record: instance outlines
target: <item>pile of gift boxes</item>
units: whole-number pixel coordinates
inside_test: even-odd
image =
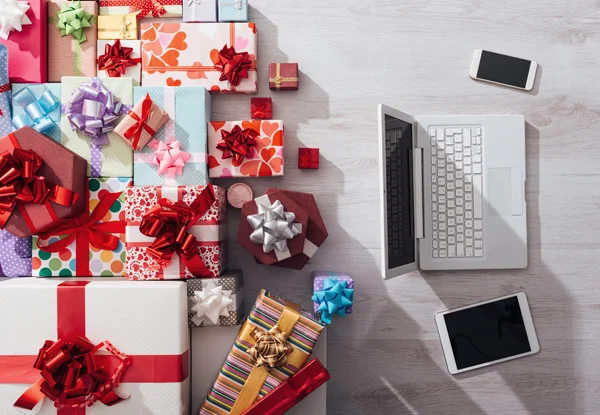
[[[354,282],[347,274],[331,272],[313,273],[313,314],[300,309],[298,305],[263,289],[245,315],[242,271],[228,269],[228,205],[242,210],[236,240],[261,264],[302,270],[329,236],[314,195],[271,187],[256,199],[247,183],[235,183],[227,189],[212,184],[210,179],[284,176],[284,123],[273,119],[272,98],[250,98],[250,115],[239,121],[211,121],[211,94],[258,92],[257,26],[248,20],[247,0],[113,0],[87,1],[1,0],[0,7],[0,276],[25,277],[0,280],[0,312],[3,321],[0,348],[0,414],[36,409],[45,414],[82,415],[100,406],[110,406],[111,414],[187,414],[189,406],[190,328],[200,330],[207,326],[242,326],[201,408],[200,414],[282,414],[330,378],[326,368],[310,355],[326,324],[352,311]],[[273,92],[299,89],[298,64],[270,63],[268,84]],[[298,153],[298,168],[318,169],[319,149],[301,148]]]

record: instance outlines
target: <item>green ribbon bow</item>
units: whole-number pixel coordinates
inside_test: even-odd
[[[57,13],[58,19],[57,27],[60,29],[61,36],[73,35],[76,41],[80,44],[87,40],[83,29],[91,27],[91,21],[95,15],[87,12],[84,8],[81,7],[81,0],[74,1],[71,1],[69,4],[65,3],[61,4],[61,10]]]

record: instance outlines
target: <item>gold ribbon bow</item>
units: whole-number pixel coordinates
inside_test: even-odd
[[[288,340],[288,335],[280,330],[278,326],[276,325],[267,332],[259,329],[255,331],[254,336],[256,340],[256,344],[248,350],[256,366],[264,366],[269,371],[276,367],[281,367],[286,364],[288,354],[292,353],[292,347]]]

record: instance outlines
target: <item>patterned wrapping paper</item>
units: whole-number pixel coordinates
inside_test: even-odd
[[[218,0],[218,22],[246,22],[249,20],[248,15],[248,4],[247,0]]]
[[[209,176],[213,178],[240,177],[261,177],[284,176],[284,130],[283,121],[279,120],[266,121],[262,120],[247,120],[245,121],[230,121],[210,122],[208,132]],[[258,133],[254,147],[255,157],[251,158],[245,157],[241,163],[236,163],[233,158],[222,159],[223,151],[217,148],[217,144],[223,139],[223,132],[230,132],[238,125],[242,130],[251,129]]]
[[[98,40],[113,40],[117,39],[126,40],[138,40],[138,21],[135,13],[127,13],[129,14],[117,15],[102,15],[98,16]]]
[[[141,41],[137,40],[120,40],[121,47],[129,47],[133,49],[133,51],[130,56],[133,59],[140,59],[138,65],[128,66],[126,68],[125,75],[121,75],[120,77],[131,77],[134,81],[133,86],[139,86],[141,81],[141,56],[140,52],[141,48]],[[114,45],[115,40],[97,40],[97,58],[105,54],[105,49],[106,45]],[[103,79],[107,78],[111,78],[107,70],[101,70],[98,66],[97,76]]]
[[[242,271],[238,270],[230,270],[225,272],[220,276],[216,278],[187,279],[187,290],[189,311],[188,312],[188,322],[190,328],[218,325],[221,326],[233,326],[238,324],[242,318],[244,313],[243,302],[244,296]],[[232,302],[225,307],[216,307],[220,311],[217,324],[213,323],[209,318],[205,318],[199,325],[194,322],[194,317],[198,314],[191,309],[198,304],[192,299],[198,291],[202,292],[215,286],[231,292],[226,298],[229,298]],[[210,307],[210,303],[217,297],[209,292],[206,296],[205,303]]]
[[[96,60],[97,40],[97,17],[91,18],[91,27],[84,29],[84,33],[87,40],[80,44],[72,35],[61,37],[59,29],[56,26],[58,22],[57,14],[61,9],[61,2],[54,0],[57,2],[48,2],[48,9],[48,82],[61,82],[61,78],[67,76],[84,76],[91,77],[96,76],[97,70]],[[92,1],[82,1],[81,6],[85,11],[96,16],[98,15],[98,7],[96,2]]]
[[[100,12],[101,15],[122,15],[141,10],[143,18],[172,17],[178,17],[182,16],[182,0],[155,0],[151,2],[147,1],[133,0],[99,0]],[[161,16],[155,13],[161,5],[164,9],[166,13]]]
[[[0,43],[0,137],[3,137],[10,133],[13,129],[11,121],[12,117],[11,104],[11,85],[9,81],[8,70],[8,50],[5,44]]]
[[[125,248],[125,233],[111,233],[120,239],[116,250],[112,251],[99,249],[88,243],[78,249],[79,237],[65,249],[57,253],[46,252],[39,249],[37,245],[45,246],[64,237],[60,235],[42,238],[34,235],[32,251],[33,276],[45,277],[54,276],[105,276],[109,277],[124,276],[126,255]],[[121,196],[113,204],[99,223],[125,220],[125,191],[132,183],[130,178],[91,178],[87,180],[88,185],[86,204],[86,210],[91,214],[98,204],[102,196],[108,192],[122,192]],[[86,272],[76,272],[83,267],[87,267]],[[78,256],[81,251],[82,257]]]
[[[32,259],[31,255],[32,237],[20,238],[5,230],[0,230],[0,276],[13,277],[24,277],[32,275]]]
[[[48,116],[56,126],[42,133],[51,138],[55,141],[60,142],[61,134],[60,128],[61,110],[60,104],[61,94],[61,84],[57,83],[35,84],[24,84],[14,83],[12,86],[12,93],[13,121],[26,111],[15,102],[15,94],[17,94],[24,89],[28,89],[38,101],[46,91],[50,92],[54,98],[59,104],[57,108],[49,113]],[[12,129],[16,129],[14,125]]]
[[[153,164],[154,154],[154,149],[148,146],[134,153],[134,185],[139,186],[153,186],[162,185],[169,186],[202,185],[208,184],[207,159],[207,122],[210,118],[211,97],[204,87],[144,87],[134,87],[134,101],[138,101],[149,94],[154,103],[169,113],[169,120],[157,133],[154,137],[159,142],[167,143],[175,137],[179,142],[181,150],[190,154],[190,158],[183,167],[181,175],[159,174],[157,165]]]
[[[257,57],[257,36],[255,23],[206,23],[202,24],[186,23],[142,23],[142,85],[147,86],[202,86],[213,92],[256,93],[258,88],[256,67]],[[220,51],[225,47],[235,47],[236,53],[247,52],[252,63],[247,78],[243,78],[238,86],[233,86],[226,80],[220,82],[221,72],[214,67]]]
[[[217,0],[183,0],[183,22],[217,22]]]
[[[266,290],[261,290],[256,302],[252,308],[248,318],[242,327],[234,344],[224,364],[199,413],[201,415],[215,415],[240,414],[257,400],[263,397],[299,370],[307,361],[324,327],[315,318],[312,314],[300,310],[297,305],[282,300]],[[287,357],[287,363],[281,367],[276,367],[269,372],[261,374],[267,378],[260,388],[257,396],[249,396],[249,406],[232,409],[245,386],[250,373],[266,371],[264,367],[256,369],[252,358],[248,351],[254,344],[253,332],[271,330],[275,325],[282,326],[289,322],[290,314],[296,319],[288,339],[293,351]]]
[[[181,201],[189,205],[205,190],[206,186],[182,186],[176,187],[154,186],[128,188],[126,199],[126,248],[127,252],[126,273],[129,279],[147,280],[158,279],[186,279],[195,277],[183,264],[175,253],[170,264],[162,270],[158,264],[147,252],[147,247],[155,240],[140,233],[139,226],[146,212],[158,203],[161,198],[166,198],[172,201]],[[210,272],[210,277],[218,277],[227,267],[227,214],[225,190],[214,185],[215,202],[189,231],[199,242],[200,257]]]
[[[92,166],[101,166],[100,177],[133,177],[133,152],[130,146],[121,139],[115,132],[108,132],[109,144],[101,146],[100,155],[94,150],[89,137],[78,131],[73,131],[68,119],[64,114],[61,120],[61,144],[88,160],[88,177],[92,175]],[[131,107],[133,103],[133,82],[131,78],[109,78],[101,80],[104,86],[112,91],[116,97],[120,99],[123,105]],[[66,105],[74,91],[83,83],[91,83],[93,78],[85,77],[64,77],[62,81],[61,104]],[[121,112],[126,113],[127,109]]]

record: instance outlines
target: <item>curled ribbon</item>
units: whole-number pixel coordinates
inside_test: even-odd
[[[31,25],[32,23],[26,13],[30,8],[28,1],[12,0],[0,0],[0,38],[8,40],[11,31],[13,30],[21,32],[23,25]]]
[[[258,214],[250,215],[246,218],[254,230],[250,236],[251,241],[256,244],[263,244],[263,252],[268,253],[275,249],[282,252],[287,250],[287,240],[291,239],[302,232],[298,223],[293,223],[296,217],[293,212],[285,212],[284,207],[278,199],[271,206],[258,205]]]
[[[254,148],[257,144],[256,138],[260,135],[253,129],[249,128],[243,130],[238,124],[230,131],[221,130],[221,139],[215,147],[223,152],[222,159],[233,158],[232,163],[235,166],[240,166],[246,157],[250,159],[258,156]]]
[[[88,12],[81,6],[81,0],[74,1],[71,1],[69,4],[65,3],[61,4],[61,10],[57,13],[58,19],[57,27],[59,28],[61,36],[73,35],[76,41],[81,44],[87,40],[87,39],[83,29],[91,27],[91,22],[94,17],[94,15]]]
[[[106,70],[110,78],[111,77],[120,77],[125,75],[128,66],[135,66],[141,63],[141,58],[131,58],[134,49],[130,47],[122,47],[120,40],[116,40],[113,45],[107,44],[105,46],[105,52],[97,58],[99,70]]]
[[[147,16],[150,12],[153,18],[158,18],[162,16],[167,13],[165,9],[160,0],[136,0],[130,7],[130,11],[135,11],[140,10],[137,16],[137,19],[140,20]]]
[[[48,201],[56,203],[62,206],[72,206],[78,198],[78,194],[61,186],[50,183],[43,177],[35,174],[43,164],[42,158],[33,151],[15,148],[12,154],[6,152],[0,155],[0,229],[3,228],[17,205],[25,205],[29,203],[43,204]]]
[[[337,279],[327,278],[324,282],[324,286],[322,291],[317,291],[313,294],[312,299],[318,306],[318,310],[321,314],[321,322],[327,324],[331,324],[332,320],[332,316],[336,314],[342,317],[346,315],[347,309],[353,305],[353,299],[354,289],[348,288],[348,284],[347,281],[338,281]]]
[[[113,130],[122,108],[122,104],[118,98],[116,98],[112,92],[104,86],[99,78],[94,78],[92,83],[84,83],[74,91],[66,105],[65,112],[73,130],[78,130],[91,137],[92,144],[97,145],[104,145],[108,144],[108,137],[107,133]]]
[[[209,276],[210,272],[200,257],[198,241],[189,231],[216,201],[213,187],[210,183],[194,200],[190,205],[182,202],[173,202],[165,198],[159,200],[157,204],[144,214],[140,227],[140,232],[144,235],[157,239],[145,250],[158,264],[157,268],[161,269],[169,265],[174,254],[178,255],[183,265],[195,276]]]
[[[55,121],[51,118],[50,113],[61,107],[60,103],[52,93],[47,88],[38,100],[27,86],[13,95],[13,103],[23,109],[23,113],[13,118],[12,123],[15,129],[18,129],[27,126],[31,127],[42,133],[49,131],[56,125]]]
[[[168,177],[174,177],[183,173],[183,168],[188,160],[192,157],[190,154],[180,149],[180,141],[172,139],[167,143],[156,140],[152,140],[148,145],[154,150],[154,157],[152,163],[158,166],[158,174],[164,174]]]
[[[129,111],[128,116],[135,120],[136,122],[124,132],[124,137],[131,141],[131,145],[134,150],[139,150],[138,146],[143,130],[152,136],[156,134],[156,131],[147,124],[149,116],[150,116],[153,102],[148,93],[142,104],[141,114],[139,115],[132,110]]]
[[[218,54],[218,62],[213,67],[220,72],[221,72],[220,81],[229,81],[232,86],[238,86],[243,78],[248,78],[248,72],[252,65],[252,61],[249,57],[248,52],[244,52],[236,53],[234,46],[228,47],[226,44]]]
[[[288,335],[280,330],[276,324],[267,332],[256,328],[254,335],[256,341],[255,345],[248,350],[253,362],[257,367],[264,366],[269,371],[276,367],[281,367],[287,363],[287,356],[291,353],[293,349],[291,345],[288,341]]]
[[[210,281],[202,291],[195,291],[194,296],[189,298],[195,305],[190,309],[195,313],[191,321],[198,327],[207,320],[214,325],[218,324],[220,316],[229,317],[228,307],[234,302],[231,298],[232,290],[223,290],[222,286],[217,286],[214,282]]]
[[[33,367],[40,370],[41,378],[34,384],[15,402],[14,406],[31,411],[39,401],[45,396],[54,402],[54,406],[59,409],[68,409],[85,408],[99,401],[108,406],[112,406],[126,399],[118,396],[114,390],[119,386],[124,373],[131,363],[131,359],[107,341],[94,345],[88,338],[80,337],[71,343],[61,339],[56,342],[47,340],[39,352]],[[120,363],[111,378],[107,380],[105,370],[96,363],[94,354],[103,347],[107,348],[109,352],[119,359]]]

